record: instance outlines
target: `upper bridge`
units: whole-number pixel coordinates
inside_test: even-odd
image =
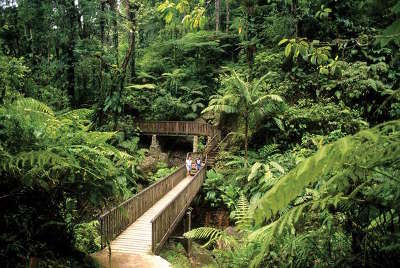
[[[141,133],[147,135],[154,135],[177,136],[204,136],[213,137],[218,134],[220,136],[220,130],[214,126],[206,123],[201,123],[193,121],[159,121],[157,122],[139,122],[135,125],[139,128]]]

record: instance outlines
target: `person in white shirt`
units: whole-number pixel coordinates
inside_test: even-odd
[[[189,155],[186,160],[186,166],[187,172],[187,176],[189,176],[192,168],[192,159],[190,155]]]

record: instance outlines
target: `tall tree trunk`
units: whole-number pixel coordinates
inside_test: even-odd
[[[255,35],[252,18],[254,17],[255,11],[255,5],[249,5],[247,8],[247,29],[248,27],[247,34],[247,40],[249,43],[247,46],[247,60],[249,71],[249,79],[252,80],[253,78],[253,69],[254,55],[256,51],[256,45],[251,43],[253,38]]]
[[[67,3],[67,11],[68,9],[67,16],[69,21],[68,38],[68,42],[66,45],[66,55],[67,59],[66,62],[67,70],[66,68],[68,86],[67,84],[67,90],[70,97],[72,106],[76,105],[75,104],[75,70],[74,66],[76,61],[74,51],[76,43],[77,23],[77,17],[78,12],[74,3],[73,2]]]
[[[0,83],[0,104],[4,104],[4,100],[6,93],[6,85],[4,83]]]
[[[215,17],[216,27],[215,27],[217,32],[219,31],[220,27],[220,0],[215,0]]]
[[[116,62],[117,66],[119,66],[119,45],[118,28],[118,24],[117,15],[119,11],[118,12],[117,4],[117,0],[113,0],[109,3],[111,3],[111,10],[114,12],[112,21],[113,27],[113,46],[114,46]]]
[[[230,23],[230,8],[229,1],[231,0],[225,0],[226,10],[226,33],[230,32],[229,31]]]
[[[298,0],[293,0],[292,3],[291,8],[291,12],[295,22],[295,36],[297,39],[298,33],[298,28],[299,30],[298,24],[299,26],[299,21],[297,16],[297,12]]]
[[[101,4],[100,24],[100,37],[102,44],[103,45],[104,45],[105,39],[105,4],[106,6],[105,0],[101,0]]]
[[[130,81],[133,82],[136,78],[136,29],[137,24],[136,17],[136,9],[132,8],[130,4],[128,4],[127,6],[127,10],[129,21],[132,23],[132,27],[130,36],[132,48],[132,55],[130,61]]]
[[[133,42],[132,54],[130,64],[130,72],[131,70],[130,77],[130,81],[133,82],[136,78],[136,61],[135,56],[136,58],[136,37],[134,29],[131,34],[132,44]]]
[[[248,136],[249,120],[249,115],[248,110],[246,107],[245,118],[245,156],[246,166],[248,162]]]

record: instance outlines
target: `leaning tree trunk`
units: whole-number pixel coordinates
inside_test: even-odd
[[[219,31],[220,27],[220,0],[215,0],[215,20],[216,26],[215,28],[217,32]]]

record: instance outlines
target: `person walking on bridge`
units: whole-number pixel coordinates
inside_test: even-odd
[[[202,162],[201,164],[201,160],[202,159],[198,158],[196,160],[196,168],[198,172],[201,168]]]
[[[191,155],[188,154],[187,158],[186,159],[186,164],[187,176],[189,176],[192,168],[192,160]]]

